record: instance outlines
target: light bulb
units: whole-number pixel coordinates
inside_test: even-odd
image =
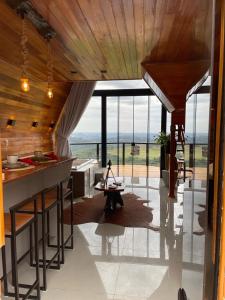
[[[24,92],[29,92],[30,89],[29,80],[30,79],[22,77],[21,80],[21,90]]]
[[[48,87],[47,94],[48,98],[51,99],[53,98],[53,89],[50,87]]]

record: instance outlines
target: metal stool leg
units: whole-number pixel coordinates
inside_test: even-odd
[[[63,190],[63,186],[61,183],[60,190],[60,195],[61,211],[61,256],[62,254],[61,263],[64,264],[65,262],[65,256],[64,252],[65,248],[64,241],[64,199]]]
[[[45,209],[42,214],[42,252],[43,258],[42,256],[43,263],[43,267],[42,265],[43,269],[42,271],[43,273],[43,287],[42,289],[46,291],[47,289],[47,281],[46,270],[47,272],[46,263],[46,240],[45,223],[46,214]]]
[[[65,180],[60,183],[59,190],[59,207],[60,211],[59,212],[60,214],[57,213],[57,224],[59,224],[60,246],[60,263],[63,264],[65,263],[65,249],[73,249],[73,190],[66,194],[66,197],[70,197],[71,215],[71,219],[72,221],[70,227],[70,233],[66,240],[64,231],[65,227],[64,222],[64,205],[65,195],[63,192],[63,183],[67,180]],[[58,242],[55,244],[48,244],[48,247],[57,248],[58,250]],[[67,246],[67,245],[69,241],[71,241],[71,245]],[[49,227],[48,232],[50,229]]]
[[[15,214],[13,214],[11,218],[11,226],[12,230],[11,243],[11,250],[12,268],[12,281],[14,286],[15,300],[19,300],[19,293],[18,276],[17,259],[17,253],[16,240],[15,223]]]
[[[47,189],[49,190],[44,190],[41,194],[41,212],[38,213],[41,215],[42,227],[42,258],[38,258],[38,262],[30,264],[34,267],[37,267],[42,268],[42,285],[39,289],[46,291],[47,289],[47,270],[50,269],[60,269],[60,215],[60,211],[59,192],[59,188],[57,184],[57,198],[54,205],[49,208],[45,208],[45,198],[46,200],[45,194],[53,190],[53,188]],[[49,238],[50,234],[50,218],[49,213],[51,208],[52,210],[56,205],[57,211],[57,227],[56,225],[57,233],[57,246],[56,244],[57,251],[54,256],[50,259],[47,259],[47,247],[50,242]],[[30,240],[32,241],[32,235],[30,231],[30,236],[31,236]],[[31,248],[33,249],[32,245]],[[25,212],[27,211],[22,211]],[[35,259],[37,262],[36,258]],[[51,265],[54,264],[56,265]]]
[[[34,265],[33,264],[33,234],[32,223],[29,227],[29,231],[30,247],[30,251],[29,255],[30,261],[30,266]]]
[[[6,259],[5,246],[3,246],[2,249],[2,259],[3,275],[3,280],[4,290],[4,294],[7,295],[8,293],[8,288],[7,273]]]
[[[73,226],[74,217],[74,213],[73,200],[73,188],[72,186],[72,191],[70,200],[71,212],[71,249],[75,248],[74,247],[74,243],[73,232],[74,232],[73,230],[74,226],[73,228],[74,224]]]
[[[50,244],[50,220],[49,211],[47,211],[47,241],[48,247]]]
[[[69,193],[70,203],[70,218],[71,222],[70,227],[70,233],[67,239],[64,238],[64,250],[67,249],[72,249],[74,248],[73,231],[74,233],[73,226],[73,217],[74,219],[73,213],[74,209],[73,204],[73,181],[69,184],[71,184],[71,188],[72,190],[70,194]],[[64,224],[64,216],[63,214],[64,208],[63,206],[62,213],[62,221]],[[70,239],[70,245],[68,246],[67,244],[69,241]],[[65,199],[63,195],[63,203]]]
[[[40,287],[39,264],[39,255],[38,238],[38,220],[37,215],[35,216],[34,227],[35,244],[35,253],[36,269],[36,279],[38,283],[37,284],[37,288],[36,286],[37,292],[37,299],[39,300],[41,298],[40,291]],[[35,209],[36,211],[36,206]]]
[[[57,243],[58,261],[57,266],[59,270],[60,268],[60,245],[61,247],[60,242],[60,188],[61,187],[57,186]]]

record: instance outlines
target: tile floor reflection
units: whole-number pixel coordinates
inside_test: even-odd
[[[104,300],[108,299],[117,300],[177,300],[177,291],[181,286],[185,288],[190,300],[202,300],[204,249],[204,229],[199,225],[198,212],[204,211],[205,199],[205,190],[198,181],[194,186],[188,183],[179,185],[177,192],[177,198],[173,200],[167,197],[167,190],[158,178],[141,178],[133,184],[130,178],[124,178],[126,185],[126,192],[132,192],[144,199],[150,200],[148,204],[153,210],[153,225],[161,227],[159,231],[142,228],[127,228],[116,225],[91,223],[75,226],[75,249],[66,252],[66,261],[60,271],[49,270],[48,283],[48,292],[42,292],[42,300],[73,300]],[[26,272],[22,275],[26,277]]]

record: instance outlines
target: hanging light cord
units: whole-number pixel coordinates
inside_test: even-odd
[[[25,17],[23,17],[22,22],[22,30],[21,43],[22,55],[23,59],[22,70],[22,76],[25,76],[27,74],[28,62],[28,54],[29,54],[27,46],[28,39],[27,35],[26,26],[26,22]]]
[[[48,40],[48,60],[47,64],[48,74],[48,86],[50,86],[50,85],[53,81],[53,66],[52,53],[51,49],[50,40]]]

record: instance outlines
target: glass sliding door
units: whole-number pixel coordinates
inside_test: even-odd
[[[118,166],[121,164],[122,155],[121,150],[122,146],[119,142],[119,97],[107,97],[107,159],[112,161],[114,167],[115,165]],[[119,176],[118,167],[117,168],[113,167],[113,171],[115,172],[115,175]]]
[[[208,142],[209,120],[209,114],[210,94],[194,94],[188,100],[186,106],[186,124],[185,128],[186,132],[186,139],[185,158],[187,167],[193,170],[193,174],[187,173],[190,177],[186,182],[184,186],[183,217],[183,230],[185,233],[183,236],[182,263],[182,286],[188,294],[188,298],[193,299],[203,299],[204,274],[205,252],[206,216],[207,218],[206,207],[207,207],[206,198],[207,193],[206,184],[208,161]],[[200,287],[198,289],[194,288],[196,284]]]
[[[145,177],[149,176],[154,177],[158,177],[160,168],[160,146],[156,144],[154,140],[155,138],[161,130],[161,104],[156,96],[132,96],[128,97],[124,96],[118,97],[107,97],[107,141],[108,145],[107,158],[112,160],[113,164],[119,166],[118,168],[114,168],[118,175],[124,175],[134,177]],[[139,153],[132,155],[132,143],[139,147]]]
[[[159,145],[155,143],[155,139],[157,136],[161,131],[161,108],[162,104],[161,103],[156,96],[150,96],[149,107],[148,106],[149,112],[149,126],[148,130],[149,134],[149,143],[150,141],[149,150],[149,168],[148,173],[149,177],[159,177],[160,175],[160,145]]]

